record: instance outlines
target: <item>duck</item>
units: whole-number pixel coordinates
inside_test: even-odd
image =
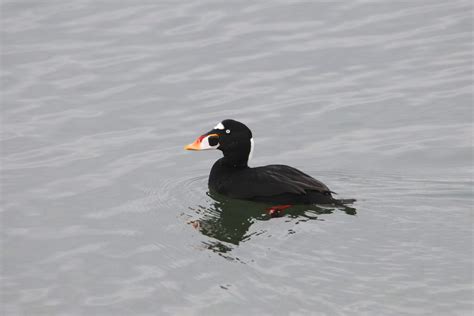
[[[249,167],[248,163],[252,157],[255,145],[251,131],[244,123],[231,119],[225,119],[208,132],[200,136],[192,143],[185,146],[184,149],[192,151],[219,150],[223,153],[223,157],[217,160],[212,167],[209,175],[208,186],[210,191],[234,199],[247,200],[256,202],[269,203],[275,206],[270,209],[275,212],[279,212],[293,205],[313,204],[328,205],[339,205],[352,204],[356,199],[337,199],[333,197],[334,192],[329,189],[324,183],[293,167],[280,164],[274,164],[256,167]]]

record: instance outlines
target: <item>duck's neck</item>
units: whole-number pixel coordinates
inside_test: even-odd
[[[248,163],[252,156],[254,147],[254,142],[252,137],[249,142],[241,143],[237,146],[233,146],[222,151],[224,156],[221,161],[224,166],[240,169],[241,168],[248,168]]]
[[[248,154],[246,155],[241,153],[231,152],[226,152],[225,151],[224,156],[221,160],[221,163],[227,167],[235,168],[237,169],[248,168]]]

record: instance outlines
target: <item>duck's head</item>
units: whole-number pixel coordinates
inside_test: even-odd
[[[236,166],[246,166],[252,155],[253,151],[254,143],[250,129],[243,123],[230,119],[226,119],[216,125],[213,129],[197,138],[192,144],[185,146],[185,150],[204,150],[217,149],[222,151],[226,162],[231,165]]]

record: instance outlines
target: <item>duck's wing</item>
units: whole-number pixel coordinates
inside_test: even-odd
[[[331,192],[327,186],[321,182],[295,168],[284,165],[269,165],[266,166],[247,169],[237,177],[232,180],[232,190],[229,190],[233,198],[248,199],[255,197],[276,196],[274,195],[289,194],[304,195],[311,191],[316,191],[330,196]]]

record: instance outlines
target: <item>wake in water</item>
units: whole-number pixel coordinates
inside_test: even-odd
[[[281,207],[276,209],[276,207],[268,204],[232,199],[226,197],[215,193],[208,192],[207,195],[212,199],[208,206],[199,206],[195,208],[189,208],[199,217],[188,222],[190,224],[202,234],[213,239],[213,240],[206,244],[208,249],[218,253],[226,253],[232,250],[236,246],[266,232],[266,230],[256,231],[252,232],[251,227],[256,221],[267,221],[275,217],[282,217],[287,219],[286,222],[297,222],[295,224],[312,220],[323,220],[318,217],[324,214],[331,214],[337,211],[341,211],[348,215],[356,215],[356,209],[345,205],[329,205],[325,206],[309,205],[300,205]],[[288,233],[293,235],[294,231],[290,229]]]

